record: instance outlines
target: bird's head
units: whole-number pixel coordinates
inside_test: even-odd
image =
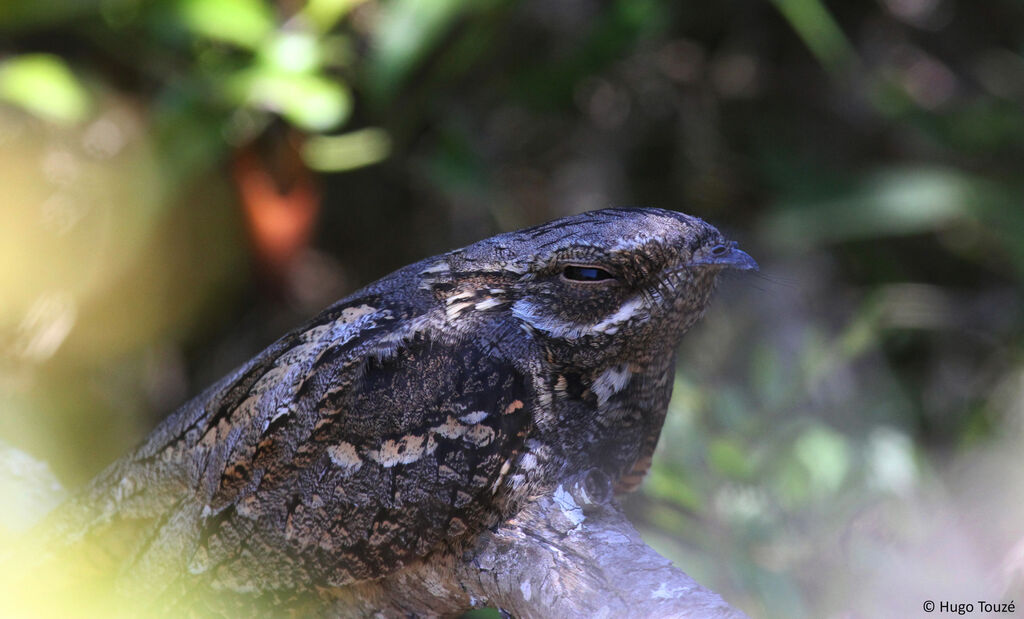
[[[720,273],[725,269],[756,270],[756,262],[712,226],[698,218],[677,212],[651,208],[620,209],[616,208],[589,212],[487,239],[445,255],[420,272],[425,284],[444,298],[447,319],[454,324],[501,318],[516,323],[541,341],[553,363],[599,365],[602,359],[620,359],[662,353],[674,347],[684,332],[702,316]]]

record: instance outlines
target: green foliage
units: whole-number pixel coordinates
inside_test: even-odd
[[[187,29],[197,35],[209,39],[228,43],[252,50],[258,50],[274,29],[273,17],[269,6],[258,0],[183,0],[174,6],[175,15]]]
[[[88,93],[60,57],[47,54],[24,54],[0,63],[0,99],[15,104],[47,121],[62,124],[70,124],[83,120],[88,114],[90,105]]]
[[[461,0],[397,0],[388,6],[374,37],[374,53],[371,61],[373,80],[369,85],[371,91],[382,97],[390,97],[451,25],[452,21],[465,11],[472,8],[472,4]]]

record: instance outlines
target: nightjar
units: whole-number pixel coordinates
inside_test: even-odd
[[[675,350],[683,333],[701,317],[722,269],[756,269],[755,262],[706,222],[674,211],[639,208],[600,210],[501,235],[404,267],[329,307],[169,416],[136,451],[110,466],[89,487],[59,509],[50,522],[67,548],[79,548],[102,569],[115,568],[117,586],[158,600],[193,586],[263,597],[322,591],[386,577],[432,553],[456,553],[479,531],[514,516],[519,505],[577,473],[598,467],[624,491],[637,485],[651,462],[671,394]]]

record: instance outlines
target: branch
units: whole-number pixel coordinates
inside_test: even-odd
[[[544,496],[525,506],[514,519],[482,534],[457,562],[449,553],[371,585],[362,585],[337,600],[336,611],[346,616],[361,609],[370,614],[385,608],[384,614],[455,614],[473,607],[495,606],[516,617],[607,617],[630,616],[724,618],[744,619],[745,615],[727,604],[720,596],[704,588],[645,544],[613,499],[608,479],[595,470],[559,486],[552,495]]]

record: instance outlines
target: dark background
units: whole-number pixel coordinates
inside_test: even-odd
[[[0,7],[0,438],[72,489],[136,443],[161,417],[323,306],[404,264],[510,229],[609,205],[642,205],[683,210],[718,225],[761,262],[761,274],[728,276],[705,320],[688,335],[681,350],[674,398],[654,468],[642,489],[625,504],[648,541],[694,577],[755,617],[911,616],[925,600],[1008,601],[1021,590],[1021,434],[1024,417],[1024,173],[1024,4],[1015,0],[743,1],[696,3],[649,0],[366,0],[159,0],[17,0]],[[10,481],[2,529],[16,530],[41,507]]]

